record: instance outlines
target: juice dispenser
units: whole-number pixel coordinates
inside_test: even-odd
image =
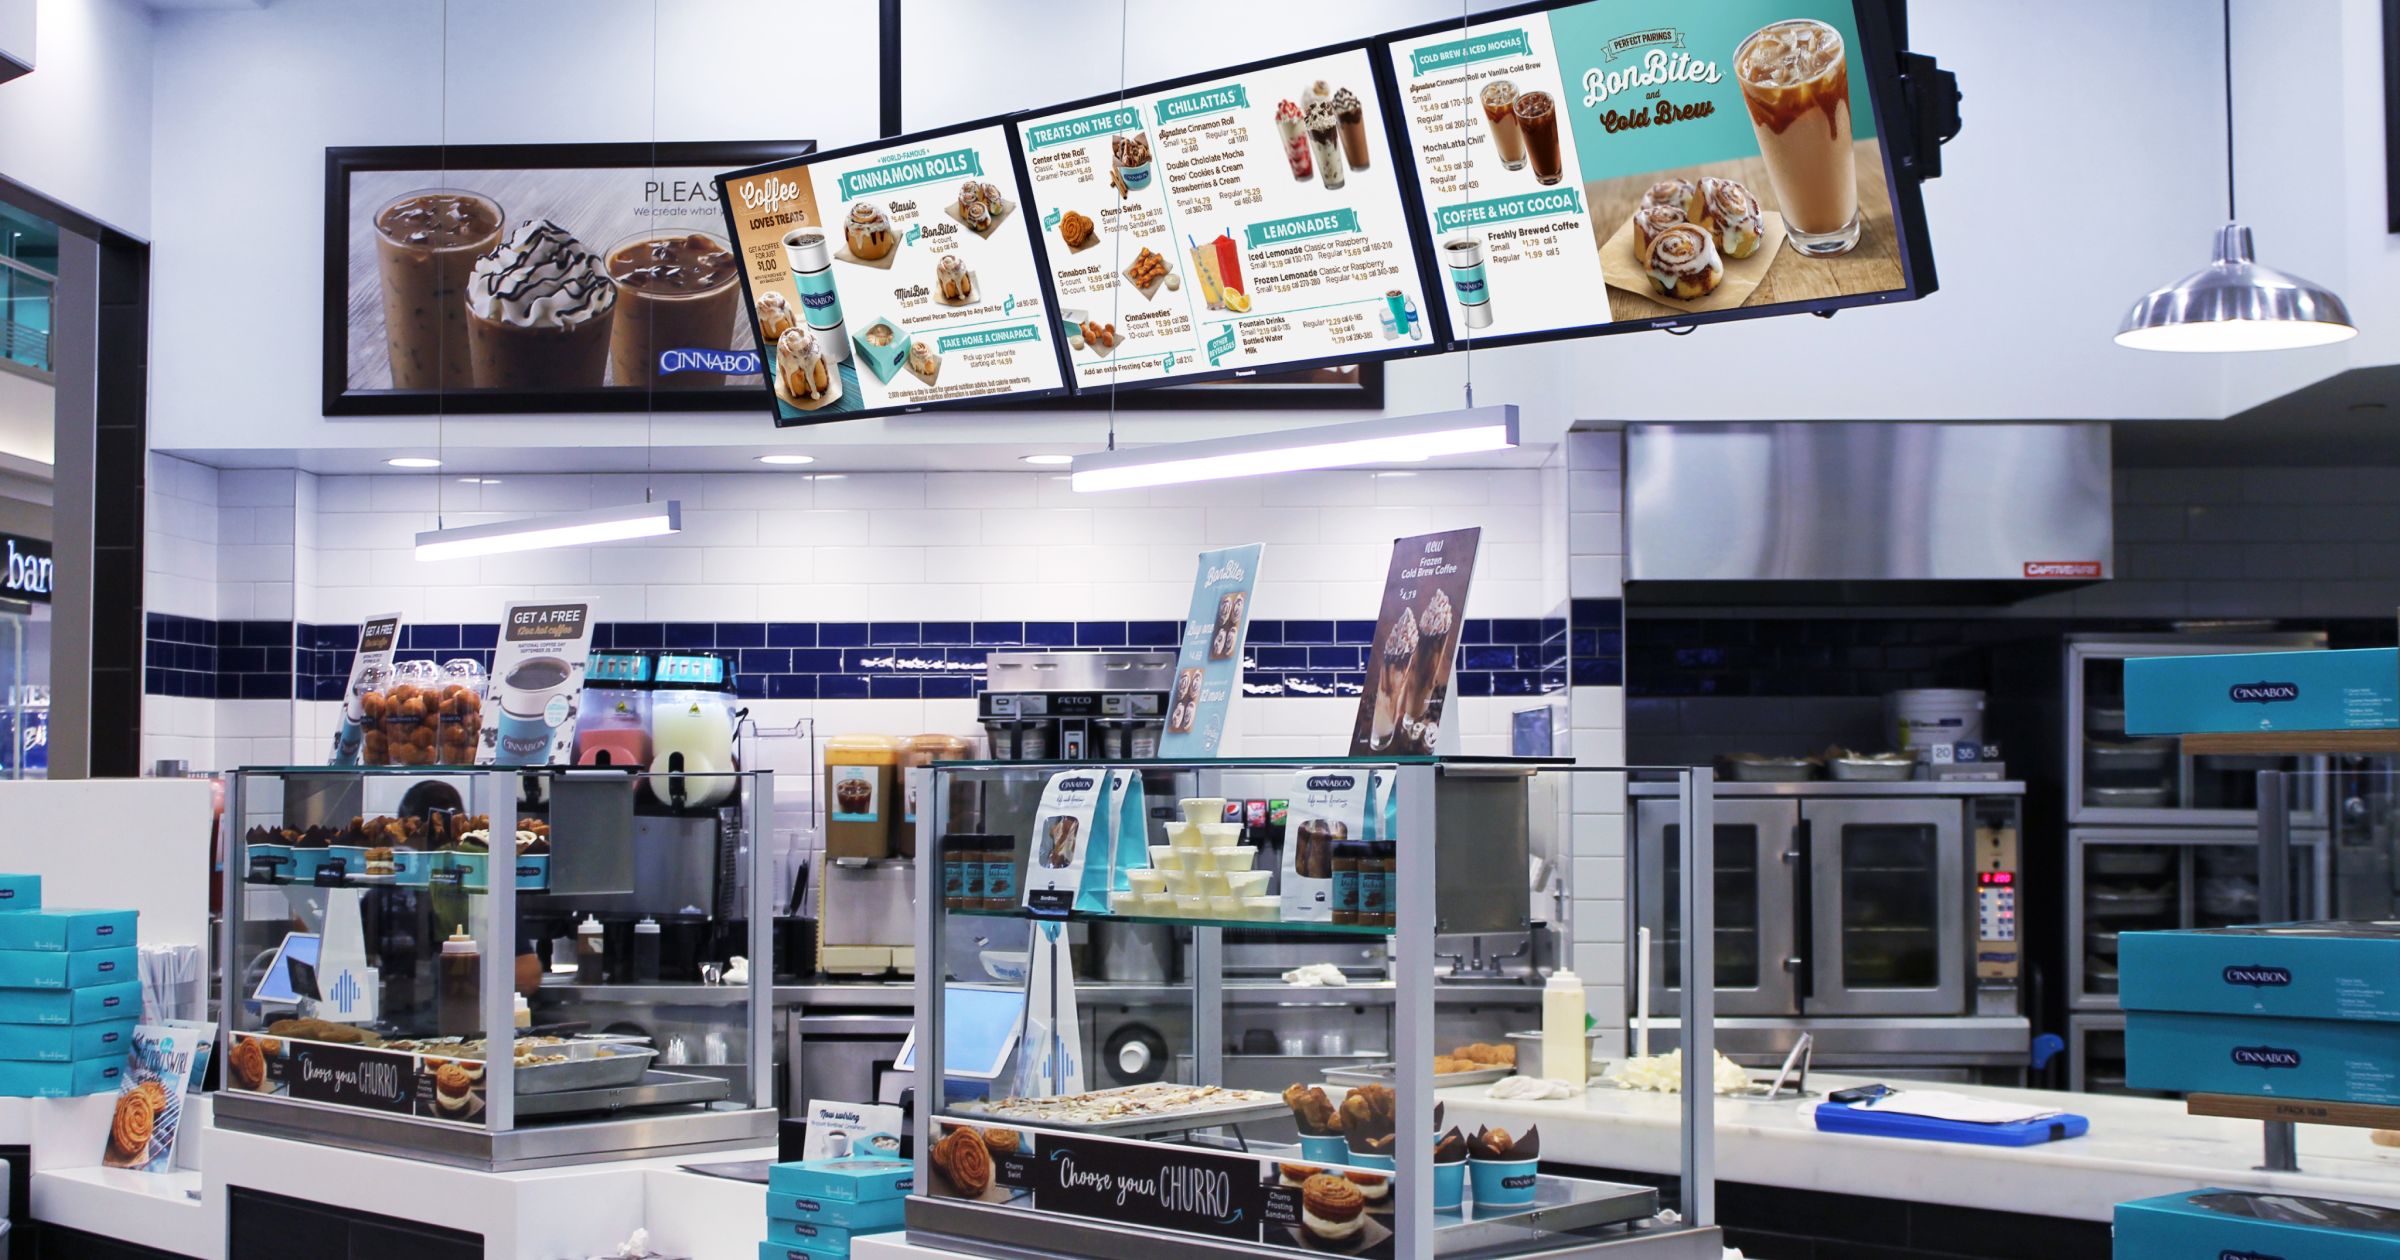
[[[731,794],[736,782],[730,777],[687,779],[686,774],[725,776],[737,769],[734,754],[736,694],[732,663],[717,653],[667,653],[657,656],[652,675],[650,773],[645,780],[653,797],[675,808],[708,808],[719,804]]]
[[[652,684],[650,656],[636,652],[594,653],[588,659],[584,702],[578,724],[575,761],[577,765],[611,767],[645,767],[651,759]]]
[[[835,736],[825,744],[826,791],[829,813],[824,845],[827,858],[881,859],[892,855],[892,832],[903,809],[896,797],[896,767],[899,760],[899,740],[875,733]]]

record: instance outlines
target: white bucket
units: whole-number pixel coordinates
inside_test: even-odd
[[[1986,693],[1979,690],[1953,689],[1910,689],[1888,693],[1885,699],[1886,723],[1896,750],[1908,752],[1931,745],[1982,744]]]

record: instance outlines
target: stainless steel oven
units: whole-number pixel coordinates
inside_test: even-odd
[[[1934,1062],[1950,1067],[2013,1068],[2021,1064],[2030,1031],[2019,1005],[2016,924],[2020,784],[1984,781],[1891,783],[1720,784],[1715,808],[1716,996],[1720,1038],[1736,1058],[1777,1057],[1802,1030],[1815,1035],[1820,1063],[1896,1067]],[[1660,1017],[1678,1016],[1683,977],[1676,971],[1681,840],[1676,800],[1633,784],[1632,919],[1652,935],[1651,1008]],[[1638,992],[1639,950],[1628,950],[1627,993]]]

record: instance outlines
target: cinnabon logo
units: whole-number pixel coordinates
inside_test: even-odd
[[[2055,578],[2098,578],[2102,576],[2102,564],[2096,561],[2076,561],[2072,562],[2025,562],[2023,566],[2024,577],[2028,579]]]
[[[1307,789],[1311,791],[1346,791],[1352,789],[1356,783],[1355,776],[1329,774],[1310,777],[1307,781]]]
[[[2300,690],[2295,682],[2261,682],[2231,685],[2228,692],[2229,698],[2236,703],[2251,703],[2264,704],[2295,701],[2299,698]]]
[[[2303,1058],[2298,1050],[2262,1046],[2249,1047],[2233,1046],[2230,1053],[2231,1061],[2237,1065],[2264,1068],[2298,1068]]]
[[[1095,780],[1088,776],[1076,776],[1060,779],[1057,784],[1060,791],[1065,792],[1083,792],[1091,790],[1095,785]]]
[[[2269,966],[2226,966],[2222,972],[2223,981],[2230,985],[2245,985],[2253,987],[2287,987],[2292,981],[2291,973],[2285,968]]]

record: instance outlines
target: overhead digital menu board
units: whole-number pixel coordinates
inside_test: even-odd
[[[1062,393],[1056,329],[1034,251],[1030,213],[1004,130],[996,125],[972,125],[733,172],[716,181],[745,282],[745,295],[778,425],[798,425],[971,401]]]
[[[1059,307],[1058,319],[1077,391],[1392,357],[1438,348],[1402,180],[1393,163],[1370,51],[1362,44],[1160,85],[1051,110],[1012,123],[1026,165],[1029,203]]]
[[[1875,103],[1893,88],[1896,63],[1888,49],[1866,47],[1853,0],[1729,0],[1668,10],[1627,0],[1535,6],[1390,36],[1386,47],[1454,336],[1504,340],[1612,331],[1915,298],[1903,232],[1920,230],[1897,211]]]

